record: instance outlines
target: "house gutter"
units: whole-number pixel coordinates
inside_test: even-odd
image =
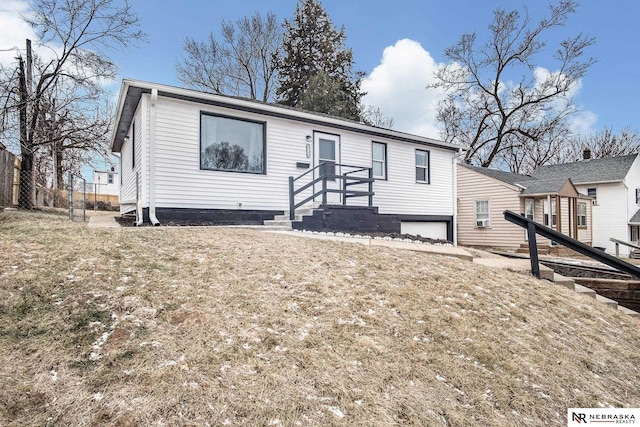
[[[149,219],[154,226],[159,226],[160,223],[156,216],[155,195],[155,155],[156,115],[156,105],[158,97],[158,91],[156,88],[152,88],[151,93],[150,116],[149,150]]]

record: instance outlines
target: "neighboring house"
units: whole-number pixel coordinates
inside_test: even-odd
[[[96,191],[88,191],[101,195],[119,195],[120,187],[120,180],[119,173],[114,171],[114,167],[109,171],[100,171],[94,170],[93,175],[93,189]]]
[[[124,80],[120,92],[110,150],[119,155],[122,178],[120,194],[121,213],[136,212],[137,222],[148,221],[155,223],[173,219],[197,219],[217,223],[257,224],[290,211],[290,178],[301,177],[292,184],[296,190],[308,185],[308,189],[293,198],[297,204],[326,185],[326,204],[321,219],[327,225],[331,219],[343,218],[350,228],[360,226],[359,221],[348,221],[347,215],[357,216],[359,207],[384,219],[386,226],[378,226],[378,230],[420,234],[426,237],[454,239],[455,197],[455,158],[460,146],[432,139],[364,125],[360,123],[265,103],[134,80]],[[371,208],[367,194],[369,176],[375,178]],[[345,187],[344,183],[360,173],[360,185]],[[317,194],[307,205],[317,207],[324,200]],[[345,195],[350,196],[343,211],[338,209],[345,204]]]
[[[526,247],[526,230],[504,219],[503,211],[508,210],[523,214],[528,218],[548,226],[586,244],[591,244],[591,212],[592,200],[585,195],[580,194],[570,179],[544,179],[492,169],[459,164],[457,168],[458,204],[458,243],[467,246],[482,246],[512,250]],[[538,246],[555,246],[550,240],[537,236]]]
[[[607,252],[611,254],[615,253],[615,244],[608,239],[612,237],[624,241],[638,242],[640,238],[640,155],[636,154],[609,158],[591,159],[587,150],[585,154],[585,160],[570,163],[540,167],[533,172],[534,177],[549,179],[571,179],[578,191],[593,197],[593,246],[606,248]],[[629,254],[628,246],[620,245],[620,256]]]

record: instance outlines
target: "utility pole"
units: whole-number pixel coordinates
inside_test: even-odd
[[[33,71],[32,48],[32,44],[30,39],[26,39],[26,79],[27,95],[30,96],[32,92],[33,88]]]

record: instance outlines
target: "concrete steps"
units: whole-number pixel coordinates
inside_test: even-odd
[[[263,223],[265,227],[270,227],[265,229],[271,230],[275,229],[280,230],[292,230],[292,223],[296,221],[302,221],[303,217],[313,215],[315,208],[304,208],[296,210],[295,220],[290,220],[288,214],[280,215],[276,215],[273,220],[264,220]]]
[[[571,278],[566,277],[556,273],[552,269],[540,264],[541,279],[560,285],[576,292],[576,294],[585,295],[595,299],[599,303],[628,315],[640,318],[640,313],[634,311],[620,305],[615,301],[598,294],[594,290],[578,284]],[[531,266],[529,258],[512,258],[502,257],[500,258],[474,258],[473,262],[479,264],[495,268],[500,268],[529,275],[531,275]]]
[[[565,277],[554,272],[553,282],[561,285],[575,291],[578,294],[588,296],[595,299],[599,303],[618,311],[623,314],[638,318],[640,318],[640,313],[629,309],[618,304],[618,302],[598,294],[593,290],[584,286],[575,283],[573,279]]]

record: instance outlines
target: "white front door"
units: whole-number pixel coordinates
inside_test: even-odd
[[[314,132],[314,166],[319,166],[314,173],[314,178],[322,176],[325,174],[330,175],[340,175],[340,136],[338,135],[316,132]],[[341,204],[341,195],[338,193],[327,193],[327,204]],[[342,184],[341,179],[327,179],[327,189],[340,189]],[[314,186],[317,193],[322,187],[322,181]],[[315,202],[322,202],[322,198],[318,197]]]

